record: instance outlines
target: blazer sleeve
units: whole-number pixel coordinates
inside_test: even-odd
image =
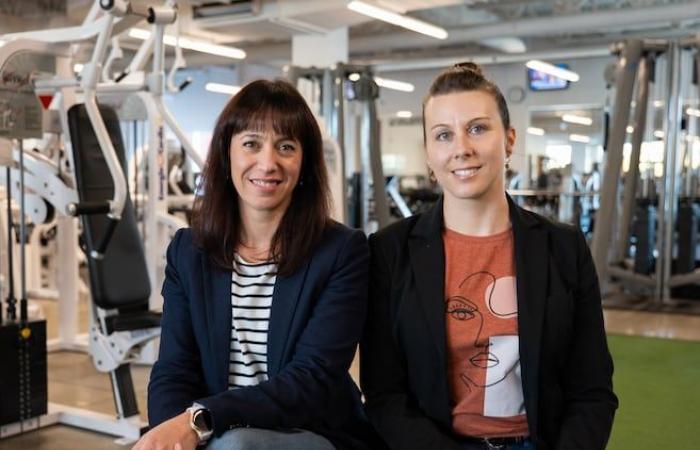
[[[360,350],[361,362],[361,384],[365,399],[365,409],[372,423],[379,434],[391,449],[461,449],[458,444],[419,409],[408,385],[405,359],[395,341],[392,331],[396,326],[392,321],[390,311],[391,283],[391,270],[383,257],[381,247],[377,242],[376,235],[372,235],[369,242],[371,250],[369,312]]]
[[[326,419],[326,412],[333,394],[344,380],[355,353],[362,330],[366,313],[366,300],[369,255],[366,238],[362,232],[355,231],[350,234],[333,263],[330,278],[320,292],[310,318],[295,347],[293,359],[274,376],[258,385],[230,390],[196,401],[211,410],[214,423],[214,434],[218,436],[233,426],[244,424],[256,427],[271,428],[297,428]]]
[[[566,375],[563,379],[566,405],[556,449],[560,450],[593,450],[605,448],[612,426],[615,411],[619,403],[612,389],[613,362],[607,346],[602,310],[600,290],[596,272],[589,248],[582,233],[578,230],[577,243],[577,260],[578,280],[577,285],[573,293],[575,302],[574,329],[567,362]]]
[[[164,300],[162,318],[159,357],[152,369],[148,389],[148,408],[149,422],[152,427],[183,412],[197,398],[204,395],[204,380],[201,363],[190,316],[189,301],[182,284],[181,274],[179,270],[183,230],[179,230],[169,245],[166,257],[167,262],[162,293]]]

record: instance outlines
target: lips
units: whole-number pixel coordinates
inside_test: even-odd
[[[487,368],[495,366],[500,362],[497,356],[490,352],[481,352],[470,358],[470,362],[475,366],[482,368]]]
[[[475,166],[471,167],[456,169],[451,172],[453,175],[459,179],[468,179],[476,175],[481,168],[481,166]]]
[[[282,181],[278,179],[261,179],[258,178],[254,179],[249,179],[251,183],[257,186],[262,187],[273,187],[279,185]]]

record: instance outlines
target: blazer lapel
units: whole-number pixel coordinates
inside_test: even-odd
[[[438,373],[442,374],[442,392],[436,394],[441,395],[445,413],[444,422],[449,424],[450,418],[450,412],[446,373],[446,339],[444,302],[445,294],[444,282],[445,272],[444,250],[442,238],[443,218],[443,202],[441,197],[432,210],[419,218],[414,227],[409,238],[408,245],[410,262],[417,287],[420,306],[433,338],[436,358],[434,363]]]
[[[278,373],[281,367],[292,322],[309,266],[309,260],[288,277],[277,276],[273,293],[273,298],[270,316],[267,348],[268,376],[271,377]]]
[[[210,345],[212,353],[215,357],[216,371],[219,377],[218,382],[222,391],[228,390],[228,381],[232,324],[231,287],[231,271],[224,270],[212,264],[204,256],[203,260],[204,288],[204,295]]]
[[[518,323],[520,339],[520,352],[525,402],[530,429],[537,430],[539,362],[544,310],[547,296],[549,260],[548,235],[546,230],[538,226],[538,222],[523,213],[521,209],[508,197],[511,221],[513,227],[516,274],[516,285],[518,309]]]

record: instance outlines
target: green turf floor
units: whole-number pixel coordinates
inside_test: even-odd
[[[609,345],[615,364],[614,389],[620,400],[608,449],[613,450],[691,450],[700,449],[700,343],[666,339],[620,336],[609,336]]]

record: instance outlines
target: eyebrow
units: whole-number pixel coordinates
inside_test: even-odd
[[[254,132],[250,131],[252,132],[246,132],[242,133],[241,137],[243,138],[250,137],[259,138],[263,136],[261,133]]]
[[[469,125],[476,121],[482,120],[486,120],[490,121],[492,117],[486,116],[479,116],[481,117],[476,117],[467,122],[467,125]],[[435,129],[436,128],[444,126],[445,127],[449,127],[450,125],[442,123],[438,123],[430,128],[431,131]]]

